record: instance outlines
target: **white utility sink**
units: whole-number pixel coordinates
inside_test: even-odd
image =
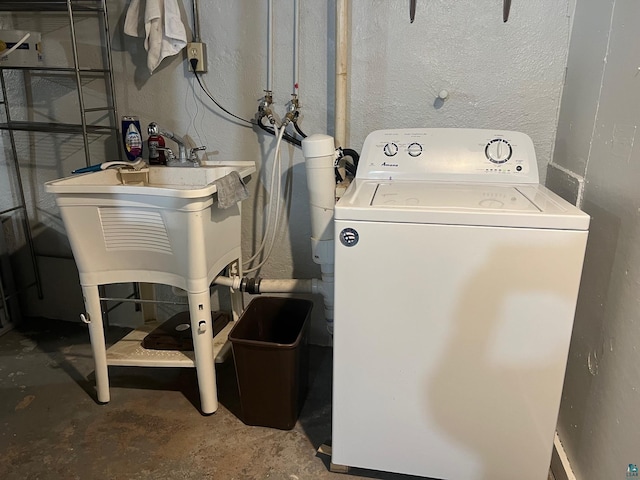
[[[96,366],[96,383],[99,402],[109,402],[108,365],[169,366],[196,366],[203,413],[213,413],[217,407],[214,357],[217,353],[212,338],[209,285],[222,270],[234,263],[241,264],[241,227],[240,202],[224,209],[218,207],[215,181],[236,170],[243,179],[255,171],[254,162],[234,162],[197,167],[174,167],[152,166],[137,172],[113,169],[76,175],[45,183],[45,189],[55,195],[74,255],[84,296],[92,348]],[[192,357],[173,352],[145,350],[140,345],[142,332],[136,332],[122,340],[133,348],[117,349],[106,355],[99,284],[138,282],[172,285],[187,291],[194,348]],[[241,296],[234,301],[234,312],[240,314]],[[223,345],[225,337],[215,339]]]

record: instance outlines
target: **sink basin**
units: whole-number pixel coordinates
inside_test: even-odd
[[[235,170],[244,179],[256,170],[254,162],[238,161],[195,167],[177,167],[151,166],[143,172],[126,173],[113,169],[76,175],[45,183],[46,191],[54,193],[69,239],[78,268],[82,285],[95,285],[136,281],[169,284],[194,293],[206,291],[215,276],[230,263],[240,258],[240,203],[224,210],[217,207],[215,181]]]
[[[255,164],[251,161],[238,161],[198,167],[177,167],[151,166],[139,172],[127,169],[111,168],[103,171],[80,174],[45,183],[47,191],[58,194],[120,194],[166,196],[182,198],[193,198],[209,196],[216,192],[216,187],[212,182],[236,170],[243,179],[255,171]]]

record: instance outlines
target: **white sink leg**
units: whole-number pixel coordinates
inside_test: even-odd
[[[203,413],[208,414],[215,412],[218,407],[213,350],[213,328],[211,314],[209,290],[198,293],[188,292],[188,297],[196,367],[201,403],[201,409]]]
[[[82,286],[85,307],[88,315],[88,322],[90,339],[95,365],[95,371],[97,398],[99,402],[106,403],[110,401],[108,372],[104,331],[102,314],[99,291],[97,285],[91,286]]]

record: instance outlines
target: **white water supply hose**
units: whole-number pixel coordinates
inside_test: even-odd
[[[264,249],[270,232],[277,228],[278,220],[278,214],[280,206],[280,181],[281,171],[280,154],[279,150],[281,145],[282,137],[284,133],[284,128],[276,129],[277,138],[272,167],[272,172],[270,181],[267,211],[267,220],[265,224],[265,228],[261,242],[257,250],[250,258],[243,262],[244,265],[250,265],[251,262],[258,258]],[[275,211],[276,217],[276,224],[272,227],[272,215]],[[273,201],[275,195],[275,209],[273,206]]]
[[[271,176],[269,186],[269,191],[266,206],[267,206],[266,213],[267,216],[261,241],[258,247],[251,257],[243,261],[243,265],[248,266],[253,261],[259,257],[265,246],[271,226],[272,212],[273,211],[272,207],[274,195],[274,189],[276,174],[276,157],[274,154],[274,159],[272,165]],[[276,127],[276,135],[279,139],[279,132]]]
[[[250,273],[259,269],[266,263],[272,252],[277,236],[281,214],[281,184],[282,164],[280,154],[281,145],[286,126],[284,126],[279,129],[274,155],[272,171],[267,219],[262,241],[258,249],[247,261],[243,262],[244,265],[250,265],[254,260],[258,258],[267,244],[267,240],[270,232],[270,237],[269,246],[261,262],[257,265],[245,270],[244,273]],[[275,212],[275,221],[272,227],[271,225],[272,212]],[[275,207],[272,206],[274,194],[275,190]]]
[[[282,161],[280,155],[280,150],[283,134],[285,130],[285,126],[281,126],[276,152],[277,164],[278,165],[276,181],[277,188],[276,189],[276,203],[274,208],[275,216],[275,221],[272,228],[271,237],[268,248],[261,262],[256,266],[245,271],[245,273],[250,273],[259,269],[268,261],[275,245],[280,226],[281,216],[282,190]]]
[[[17,49],[28,40],[32,33],[28,32],[19,40],[16,44],[6,51],[0,53],[0,58],[4,58],[6,57]]]

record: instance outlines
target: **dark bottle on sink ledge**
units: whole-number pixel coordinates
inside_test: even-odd
[[[167,165],[167,162],[164,147],[165,149],[165,141],[162,135],[156,134],[151,134],[148,139],[149,157],[149,165]]]

